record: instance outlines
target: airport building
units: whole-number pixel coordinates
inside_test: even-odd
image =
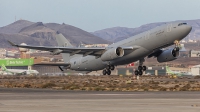
[[[192,50],[189,52],[190,57],[200,57],[200,51]]]
[[[194,76],[199,75],[200,75],[200,65],[195,65],[197,66],[192,66],[191,68],[191,72]]]
[[[147,67],[147,69],[144,73],[144,74],[149,75],[166,75],[166,67],[159,67],[153,66],[155,67]],[[117,69],[117,75],[133,75],[135,70],[138,68],[134,67],[121,67],[123,66],[115,68]]]

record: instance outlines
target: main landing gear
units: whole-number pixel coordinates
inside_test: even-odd
[[[106,67],[107,68],[103,70],[103,75],[110,75],[111,74],[111,70],[114,70],[115,68],[115,66],[113,65],[109,65]]]
[[[146,66],[142,66],[144,61],[146,60],[142,59],[138,61],[140,62],[139,63],[138,70],[135,70],[135,75],[138,76],[138,75],[142,76],[144,71],[146,71],[147,67]]]

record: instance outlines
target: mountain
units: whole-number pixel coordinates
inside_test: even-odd
[[[6,40],[10,40],[18,44],[23,43],[34,45],[54,46],[58,46],[57,45],[55,38],[55,35],[57,31],[63,34],[72,44],[73,45],[77,46],[78,45],[81,43],[88,44],[106,44],[110,43],[109,41],[105,40],[87,32],[83,30],[70,25],[65,24],[49,23],[43,24],[45,23],[39,22],[35,22],[37,23],[26,21],[28,20],[20,20],[13,23],[3,27],[0,27],[0,47],[5,48],[11,47],[7,42]]]
[[[15,22],[6,26],[2,27],[0,27],[0,33],[4,33],[8,34],[17,33],[23,28],[31,25],[35,23],[25,20],[19,20]]]
[[[116,27],[112,28],[105,29],[91,33],[106,40],[113,42],[115,42],[115,39],[123,37],[127,37],[131,35],[134,31],[134,28],[119,27]]]
[[[148,30],[154,28],[163,24],[168,23],[166,22],[160,22],[156,23],[152,23],[140,26],[141,27],[134,28],[118,27],[109,28],[93,32],[91,33],[93,34],[104,39],[112,42],[116,42],[124,39],[138,34]],[[200,40],[200,38],[197,37],[200,37],[200,19],[196,20],[179,20],[177,21],[184,22],[185,22],[192,26],[193,28],[190,34],[190,39],[193,39]]]
[[[70,25],[64,24],[64,23],[60,25],[61,24],[52,23],[49,23],[45,24],[45,26],[61,33],[73,44],[78,45],[82,43],[85,44],[96,44],[107,43],[111,43],[103,39],[93,35],[93,34],[87,32],[81,29]]]

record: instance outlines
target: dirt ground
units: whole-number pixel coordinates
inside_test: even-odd
[[[62,90],[73,90],[94,91],[200,91],[200,77],[181,77],[174,79],[170,79],[169,77],[165,76],[143,76],[138,80],[134,79],[136,78],[132,76],[78,76],[74,76],[70,75],[72,76],[0,76],[0,87],[7,88],[48,88]]]

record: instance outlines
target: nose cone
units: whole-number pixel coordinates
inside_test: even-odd
[[[190,33],[191,29],[192,31],[192,26],[188,25],[184,26],[186,27],[185,30],[186,28],[186,32]]]
[[[192,26],[188,25],[184,25],[183,27],[182,25],[181,31],[182,29],[182,33],[184,37],[188,35],[191,31],[192,30]]]

